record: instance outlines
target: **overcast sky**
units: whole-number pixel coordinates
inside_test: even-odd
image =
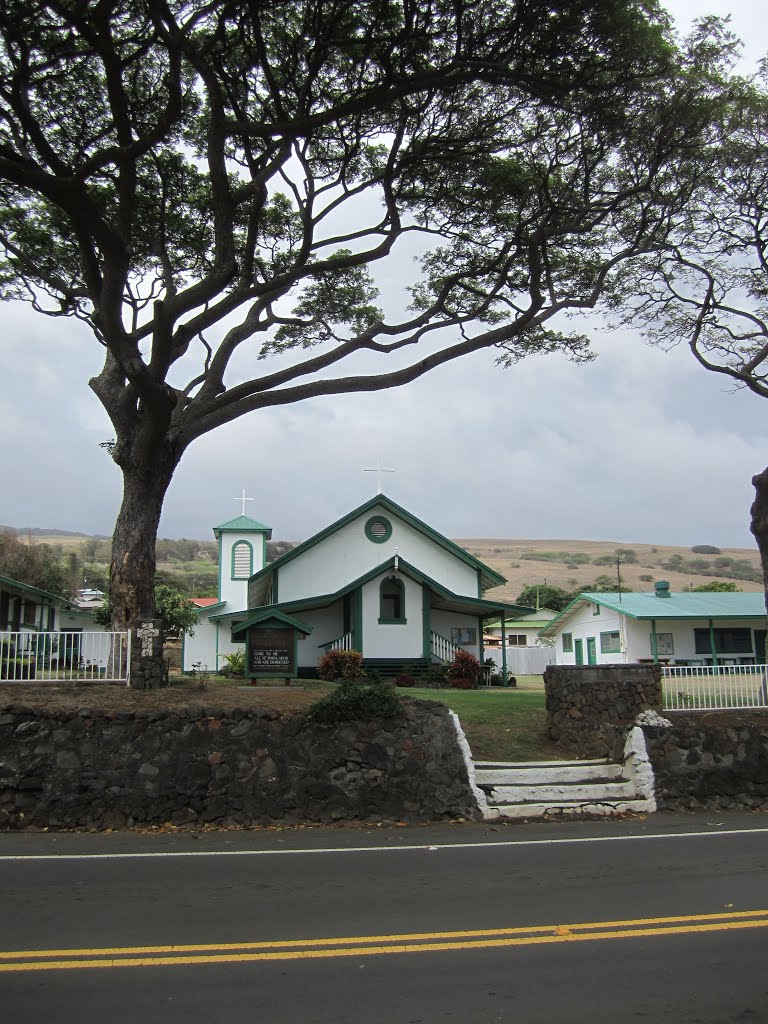
[[[335,397],[256,413],[198,440],[185,455],[166,499],[160,536],[209,538],[212,525],[240,513],[235,497],[247,488],[247,513],[272,526],[275,539],[303,540],[376,493],[376,474],[362,471],[380,462],[398,471],[382,476],[386,493],[450,537],[602,539],[684,545],[754,546],[748,527],[752,475],[768,465],[767,404],[746,392],[732,393],[726,381],[697,367],[686,349],[665,353],[648,347],[633,333],[609,333],[593,320],[597,361],[577,367],[558,356],[535,358],[506,371],[494,367],[492,354],[482,353],[439,370],[406,388],[372,395]],[[42,317],[19,303],[1,304],[3,381],[0,396],[0,524],[111,534],[121,495],[121,475],[98,443],[112,437],[111,426],[86,382],[100,367],[100,350],[82,324]],[[731,13],[735,30],[747,41],[745,69],[768,51],[768,9],[752,0],[676,0],[667,4],[684,30],[693,16]]]

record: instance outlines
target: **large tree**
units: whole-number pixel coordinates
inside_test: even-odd
[[[689,201],[677,220],[665,246],[628,266],[617,275],[618,292],[614,302],[626,308],[628,294],[635,296],[621,322],[643,325],[647,338],[664,348],[686,343],[698,364],[729,379],[736,390],[743,389],[768,399],[768,61],[764,62],[762,74],[752,79],[721,79],[727,84],[719,118],[713,121],[710,144],[699,157],[700,174]],[[750,525],[760,553],[768,605],[768,467],[752,477],[755,492]],[[717,37],[722,62],[738,52],[738,42],[722,23],[710,19],[699,24],[698,39]]]
[[[659,246],[691,183],[689,171],[711,99],[697,66],[679,58],[657,0],[586,0],[582,5],[529,0],[291,0],[1,0],[0,16],[0,280],[6,297],[26,298],[43,314],[81,318],[104,351],[103,369],[90,383],[114,426],[112,457],[122,471],[125,489],[112,543],[111,610],[117,627],[151,610],[156,529],[168,484],[187,446],[208,431],[252,411],[323,395],[391,388],[472,351],[489,348],[507,365],[533,352],[564,350],[578,360],[590,357],[586,339],[549,322],[559,314],[594,306],[606,282],[624,260]],[[376,305],[378,267],[412,281],[410,307],[383,311]]]

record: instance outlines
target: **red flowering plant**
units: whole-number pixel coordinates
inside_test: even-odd
[[[455,650],[453,661],[448,667],[448,676],[451,688],[468,689],[477,688],[481,669],[480,661],[471,653],[462,649]]]

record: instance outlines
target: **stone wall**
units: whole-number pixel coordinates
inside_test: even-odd
[[[415,821],[478,815],[455,730],[446,707],[409,700],[402,718],[328,726],[308,723],[303,716],[280,717],[276,712],[259,709],[225,711],[203,707],[182,712],[128,711],[114,713],[45,711],[15,705],[0,707],[0,827],[105,828],[169,823],[180,826],[227,825],[393,819]]]
[[[648,752],[654,772],[657,802],[660,808],[679,810],[706,808],[768,808],[768,712],[748,711],[709,713],[666,712],[665,716],[672,724],[670,728],[644,727]]]
[[[567,751],[579,757],[620,757],[628,730],[640,712],[648,710],[661,710],[662,704],[661,669],[660,665],[612,665],[608,666],[548,666],[544,673],[548,735]]]

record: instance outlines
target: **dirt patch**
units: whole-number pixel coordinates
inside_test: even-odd
[[[759,725],[768,726],[768,709],[735,709],[731,710],[696,711],[662,711],[663,716],[675,724],[682,722],[689,722],[694,725],[705,725],[710,727],[729,728],[736,728],[740,726]]]
[[[185,710],[190,708],[219,709],[229,711],[236,708],[264,708],[287,714],[308,706],[318,699],[319,693],[290,687],[251,688],[221,687],[208,683],[204,689],[193,681],[185,680],[160,690],[143,691],[107,684],[80,685],[6,684],[0,685],[0,708],[9,706],[54,711],[87,711],[97,712]]]

